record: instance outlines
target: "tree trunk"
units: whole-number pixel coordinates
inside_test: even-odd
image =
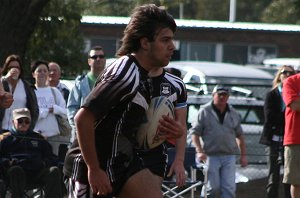
[[[0,3],[0,67],[2,67],[6,57],[11,54],[17,54],[23,57],[25,52],[27,43],[37,24],[40,15],[43,9],[50,0],[1,0]]]

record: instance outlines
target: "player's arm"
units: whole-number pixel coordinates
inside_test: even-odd
[[[186,142],[186,130],[187,132],[186,123],[186,117],[187,111],[185,106],[184,108],[176,109],[175,112],[175,120],[180,127],[179,127],[181,131],[182,135],[176,141],[176,152],[175,159],[171,166],[170,170],[168,174],[170,177],[173,172],[174,171],[176,175],[176,184],[179,186],[183,186],[185,183],[186,178],[185,174],[184,163],[185,152]]]
[[[83,157],[88,168],[88,176],[89,182],[93,192],[97,194],[102,194],[102,193],[106,194],[111,192],[112,190],[109,180],[104,170],[100,169],[99,160],[97,156],[96,149],[94,144],[95,140],[94,126],[95,118],[94,114],[86,108],[80,108],[75,117],[75,125],[76,123],[78,141],[80,146]]]

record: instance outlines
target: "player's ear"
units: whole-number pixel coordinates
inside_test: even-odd
[[[148,39],[149,38],[144,37],[140,39],[140,44],[142,49],[144,50],[148,50],[150,45],[150,43]]]

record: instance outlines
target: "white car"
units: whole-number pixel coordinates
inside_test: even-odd
[[[66,85],[70,91],[73,87],[75,82],[75,80],[73,80],[61,79],[60,82]]]
[[[253,86],[258,86],[265,87],[268,91],[272,83],[274,77],[269,73],[256,68],[239,65],[226,63],[213,62],[191,61],[171,61],[166,68],[175,68],[181,71],[181,76],[183,80],[186,84],[187,89],[192,92],[197,93],[206,94],[210,94],[215,84],[219,84],[230,85],[234,91],[240,95],[249,96],[253,96],[257,97],[264,98],[265,91],[262,95],[262,92],[258,93],[254,90],[253,91]],[[239,86],[242,85],[243,87]]]
[[[267,67],[271,67],[278,68],[283,65],[289,65],[293,66],[296,71],[300,71],[300,58],[274,58],[272,59],[265,59],[263,62],[264,66]]]

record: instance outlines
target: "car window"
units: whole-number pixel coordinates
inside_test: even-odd
[[[241,116],[243,125],[244,124],[257,124],[262,125],[264,121],[263,120],[263,107],[256,106],[258,107],[250,106],[235,106],[235,108],[239,113]]]
[[[196,75],[192,75],[189,81],[189,83],[200,83],[200,77]]]

